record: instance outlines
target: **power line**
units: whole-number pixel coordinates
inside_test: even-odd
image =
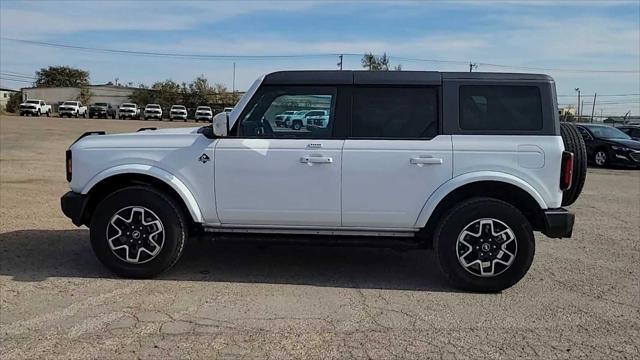
[[[339,55],[334,53],[306,54],[250,55],[224,55],[202,54],[171,53],[165,52],[153,52],[129,50],[113,49],[69,45],[45,42],[1,37],[2,41],[3,40],[39,46],[69,49],[84,51],[106,53],[111,53],[125,55],[182,58],[205,59],[243,59],[247,60],[258,59],[299,58],[322,57]]]
[[[107,53],[123,55],[178,58],[185,59],[214,59],[231,60],[235,59],[252,60],[284,59],[330,57],[340,56],[361,57],[363,54],[349,53],[328,53],[306,54],[246,55],[225,55],[203,54],[174,53],[170,52],[156,52],[114,49],[92,47],[62,44],[30,40],[19,39],[4,37],[0,37],[2,40],[31,45],[49,47],[68,49],[90,52]],[[587,69],[553,68],[536,67],[475,62],[475,65],[480,66],[527,70],[563,72],[598,73],[640,73],[640,70],[623,70],[619,69],[613,70]],[[398,61],[440,63],[462,65],[468,65],[469,61],[452,60],[430,59],[390,56],[389,59],[394,59]]]
[[[613,97],[632,96],[640,96],[640,94],[602,94],[604,95],[598,94],[598,97],[603,97],[601,96],[609,97]],[[568,95],[562,94],[564,95],[557,95],[557,97],[575,97],[575,95]],[[591,95],[583,95],[586,96],[593,96]]]

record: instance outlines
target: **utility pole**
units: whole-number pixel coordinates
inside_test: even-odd
[[[237,63],[233,62],[233,70],[232,87],[232,92],[235,96],[235,86],[236,68],[236,64]]]
[[[577,101],[577,109],[576,113],[579,121],[580,113],[580,88],[575,88],[574,90],[576,91],[578,95]]]
[[[582,100],[580,108],[580,112],[582,112],[580,113],[582,116],[582,113],[584,110],[584,100]]]
[[[343,70],[343,54],[340,54],[339,57],[339,62],[336,64],[339,66],[339,70]]]
[[[592,106],[591,121],[589,122],[593,123],[594,117],[595,105],[596,103],[597,93],[594,93],[594,97]]]
[[[477,69],[478,65],[475,63],[470,62],[469,65],[469,72],[471,72],[474,70],[472,69]]]

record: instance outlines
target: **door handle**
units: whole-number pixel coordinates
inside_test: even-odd
[[[424,166],[425,165],[438,165],[443,164],[443,159],[441,158],[437,158],[430,156],[417,156],[419,157],[414,157],[410,158],[410,164],[416,165],[420,167]]]
[[[307,163],[305,164],[311,165],[315,163],[324,164],[328,164],[333,163],[333,158],[331,157],[327,157],[320,155],[312,155],[308,156],[304,156],[300,158],[300,162],[303,163]]]

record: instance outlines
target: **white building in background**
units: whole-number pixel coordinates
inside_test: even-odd
[[[62,102],[72,100],[76,100],[80,93],[80,88],[76,87],[32,87],[28,88],[21,88],[23,100],[32,99],[37,99],[42,100],[52,105],[57,109],[57,105]],[[125,102],[129,102],[129,96],[138,88],[130,87],[126,87],[111,85],[90,85],[86,87],[91,93],[91,103],[102,102],[110,103],[112,106],[116,107]]]
[[[5,88],[0,88],[0,110],[4,110],[8,101],[10,96],[19,91]]]

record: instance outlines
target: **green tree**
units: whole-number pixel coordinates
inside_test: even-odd
[[[42,68],[36,72],[36,76],[35,87],[81,87],[89,85],[89,72],[67,66],[50,66],[47,68]]]
[[[389,58],[385,52],[381,57],[374,54],[370,52],[365,54],[361,60],[362,67],[367,69],[371,71],[387,71],[392,69],[391,63]],[[400,71],[402,70],[402,65],[400,64],[393,68],[393,70]]]
[[[18,111],[20,103],[22,102],[22,92],[15,92],[10,95],[6,105],[6,109],[5,109],[7,112],[14,113]]]
[[[132,93],[129,97],[129,100],[139,106],[144,106],[150,103],[156,103],[157,98],[156,97],[156,93],[143,84],[140,84],[138,88],[132,91]]]
[[[164,81],[154,83],[150,89],[154,90],[156,102],[164,109],[168,109],[173,105],[179,103],[183,97],[181,93],[181,86],[177,83],[169,79]]]
[[[209,103],[209,99],[210,95],[214,93],[213,87],[209,84],[208,80],[203,76],[205,75],[201,75],[188,84],[182,84],[182,89],[183,104],[190,110],[194,109],[198,106],[205,105]]]
[[[85,105],[90,103],[91,99],[94,94],[86,87],[82,87],[77,97],[76,96],[76,100],[80,101]]]

